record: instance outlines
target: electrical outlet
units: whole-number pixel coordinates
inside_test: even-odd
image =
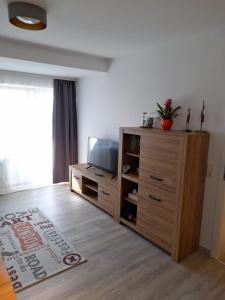
[[[212,172],[213,174],[212,169],[212,164],[207,164],[207,170],[206,175],[208,178],[212,178]]]

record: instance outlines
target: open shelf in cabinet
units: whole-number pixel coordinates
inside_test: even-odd
[[[126,220],[128,222],[134,225],[136,225],[137,211],[137,205],[127,201],[125,201],[123,199],[122,203],[121,218]]]
[[[125,166],[129,166],[129,171],[128,169],[127,174],[130,173],[137,173],[138,175],[139,169],[139,156],[135,156],[125,155],[123,157],[123,167]]]
[[[140,137],[139,135],[129,134],[124,134],[123,139],[123,143],[124,153],[131,156],[137,156],[137,158],[140,154]]]
[[[123,197],[123,200],[127,201],[135,205],[137,205],[137,201],[134,200],[127,197]]]
[[[134,181],[137,182],[138,178],[139,170],[140,148],[140,136],[138,135],[128,134],[124,134],[123,146],[122,165],[122,171],[123,177]]]
[[[137,210],[137,201],[133,200],[134,199],[129,199],[128,194],[134,192],[134,190],[138,191],[138,185],[136,182],[128,180],[129,179],[123,178],[122,181],[122,190],[121,209],[121,213],[120,217],[128,222],[132,223],[134,225],[136,224]]]
[[[98,194],[93,192],[89,192],[87,193],[83,193],[84,197],[91,202],[96,203],[98,199]]]
[[[136,229],[136,222],[132,221],[129,221],[121,217],[120,220],[120,222],[126,225],[132,229]]]
[[[85,186],[86,188],[91,190],[97,193],[98,191],[98,186],[95,184],[85,184]]]
[[[82,193],[89,198],[90,201],[96,202],[98,198],[98,184],[94,181],[90,179],[83,176]]]
[[[139,158],[140,156],[140,154],[135,153],[125,152],[125,155]]]
[[[128,172],[130,173],[122,174],[122,178],[132,181],[136,183],[139,183],[139,177],[137,173],[135,172]]]

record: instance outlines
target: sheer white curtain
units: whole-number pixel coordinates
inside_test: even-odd
[[[46,185],[52,183],[52,119],[53,97],[53,83],[51,79],[41,78],[33,76],[27,76],[23,74],[3,73],[0,72],[0,194],[2,194],[35,186]]]

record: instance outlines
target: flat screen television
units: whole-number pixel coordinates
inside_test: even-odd
[[[91,166],[97,167],[107,171],[113,174],[113,175],[117,175],[118,155],[118,143],[113,141],[102,139],[90,137],[88,139],[88,154],[87,163]]]

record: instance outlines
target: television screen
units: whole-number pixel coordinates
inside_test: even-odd
[[[98,167],[116,175],[117,174],[118,156],[118,143],[113,141],[95,138],[89,137],[88,140],[88,154],[87,163],[92,166]]]

